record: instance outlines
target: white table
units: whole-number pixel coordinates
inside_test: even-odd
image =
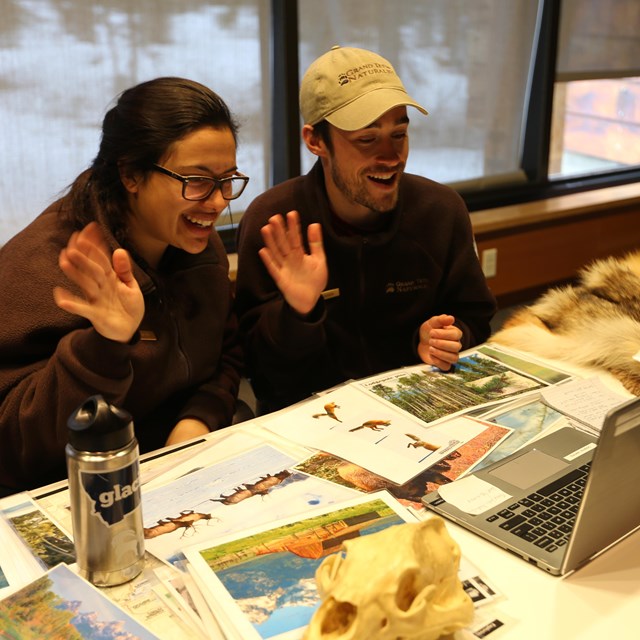
[[[496,603],[497,607],[517,622],[503,637],[518,640],[635,640],[640,638],[640,532],[636,532],[598,557],[581,569],[565,578],[554,577],[514,555],[451,523],[447,523],[447,529],[460,546],[462,553],[493,581],[506,598]]]

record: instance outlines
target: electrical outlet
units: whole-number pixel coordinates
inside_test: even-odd
[[[485,276],[487,278],[495,277],[497,274],[497,248],[485,249],[487,250],[482,251],[481,262],[482,269]]]

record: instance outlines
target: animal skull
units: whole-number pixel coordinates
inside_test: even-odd
[[[460,556],[459,548],[449,535],[442,519],[436,516],[419,523],[407,523],[391,527],[376,533],[344,542],[346,556],[337,553],[327,557],[318,568],[315,577],[322,603],[314,615],[304,636],[305,640],[358,640],[373,638],[377,640],[433,640],[467,626],[473,618],[473,603],[463,589],[458,576]]]

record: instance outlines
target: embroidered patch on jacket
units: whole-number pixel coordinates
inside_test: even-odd
[[[390,282],[385,285],[385,293],[390,294],[414,292],[414,291],[425,290],[428,288],[428,280],[424,278],[418,278],[418,279],[403,281],[398,281]]]

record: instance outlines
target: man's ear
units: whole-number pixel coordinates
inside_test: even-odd
[[[142,174],[132,171],[127,167],[123,165],[119,165],[119,172],[121,181],[127,191],[131,193],[137,193],[140,184],[142,180]]]
[[[305,124],[302,129],[302,138],[308,150],[313,154],[320,157],[327,155],[327,148],[321,136],[312,125]]]

